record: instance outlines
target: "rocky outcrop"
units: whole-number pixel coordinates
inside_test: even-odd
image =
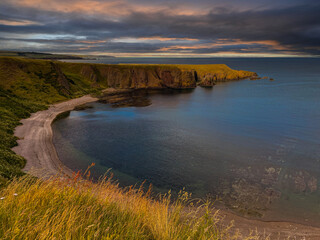
[[[199,83],[200,86],[205,87],[211,87],[215,85],[217,81],[217,77],[215,75],[211,74],[206,74],[201,80]]]
[[[317,179],[313,176],[308,173],[309,172],[304,171],[300,171],[295,173],[294,173],[292,177],[294,181],[294,189],[298,192],[315,192],[317,189]]]
[[[85,77],[89,79],[93,82],[96,83],[98,82],[98,72],[96,68],[97,67],[95,67],[91,65],[84,65],[81,70],[81,74]]]
[[[198,85],[202,86],[203,87],[211,87],[220,82],[234,81],[239,80],[255,77],[257,77],[257,74],[252,72],[244,71],[240,71],[229,69],[224,70],[226,71],[222,71],[203,73],[202,75],[198,74]]]
[[[262,79],[262,78],[256,75],[252,76],[248,79],[255,81],[253,80],[258,80]]]
[[[56,64],[51,62],[52,70],[49,74],[51,74],[51,77],[56,77],[59,90],[63,95],[69,95],[70,93],[70,84],[66,77],[59,66]]]

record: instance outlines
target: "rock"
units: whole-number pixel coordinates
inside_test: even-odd
[[[306,191],[306,188],[307,186],[304,179],[304,176],[298,175],[294,178],[295,188],[296,190],[300,192],[302,192]]]
[[[293,176],[294,185],[294,189],[299,192],[309,192],[311,193],[317,191],[317,179],[308,172],[306,171],[298,171],[300,172],[296,172]]]
[[[258,76],[253,76],[248,79],[253,80],[260,80],[262,78]]]
[[[58,91],[64,95],[70,95],[70,84],[68,80],[64,74],[61,69],[56,63],[52,62],[50,63],[51,65],[52,71],[51,78],[56,78],[56,80],[58,84]]]
[[[272,203],[281,197],[281,193],[273,188],[269,187],[263,187],[262,185],[248,181],[245,179],[238,179],[233,182],[231,186],[230,192],[225,191],[226,195],[224,199],[227,205],[242,213],[243,214],[248,215],[263,216],[263,211],[269,208],[271,203]]]
[[[72,110],[76,111],[80,111],[88,109],[93,108],[93,106],[85,104],[80,105],[77,106]]]
[[[155,67],[135,66],[129,66],[122,69],[115,67],[111,66],[107,66],[99,66],[99,73],[103,81],[107,81],[109,87],[115,88],[130,89],[159,89],[163,88],[182,89],[196,88],[196,77],[193,71],[183,71],[178,68],[172,67],[165,68],[163,67]]]
[[[91,65],[84,65],[83,67],[82,65],[81,73],[84,77],[90,80],[90,81],[95,83],[98,82],[98,71],[96,67]]]
[[[214,86],[217,79],[217,77],[215,75],[211,74],[206,74],[202,79],[200,83],[198,84],[202,87],[212,87]]]
[[[141,91],[137,90],[138,91],[124,92],[120,92],[113,94],[109,94],[99,99],[99,102],[104,103],[111,104],[112,107],[130,107],[128,106],[143,107],[148,106],[151,104],[151,100],[148,98],[148,94],[142,90]]]
[[[310,192],[311,192],[311,193],[316,191],[317,189],[317,179],[315,177],[311,177],[307,184]]]
[[[276,190],[272,188],[266,188],[264,191],[265,194],[268,199],[268,204],[270,204],[275,200],[280,198],[281,196],[281,192]]]
[[[262,184],[267,185],[269,186],[274,184],[278,181],[278,177],[280,172],[280,169],[278,168],[276,169],[272,167],[268,167],[270,168],[265,168],[265,172],[263,174],[261,181]]]

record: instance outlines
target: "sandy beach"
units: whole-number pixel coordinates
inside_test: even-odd
[[[46,110],[38,112],[32,114],[30,118],[21,120],[22,125],[18,126],[15,130],[15,136],[19,137],[18,146],[14,147],[13,151],[19,155],[23,156],[27,161],[24,171],[41,178],[45,178],[59,174],[71,175],[72,171],[62,164],[58,156],[52,141],[53,133],[51,125],[55,118],[60,114],[67,111],[73,110],[76,106],[91,102],[97,101],[98,99],[91,96],[87,95],[79,98],[70,100],[52,105]],[[236,227],[241,233],[246,234],[250,233],[250,231],[256,231],[263,236],[262,239],[269,237],[269,239],[320,239],[320,229],[314,227],[288,222],[266,222],[244,218],[236,215],[228,211],[223,210],[219,211],[224,218],[223,222],[227,224],[231,221],[234,221]],[[113,89],[111,89],[106,92],[112,94],[117,92]]]
[[[51,106],[46,110],[33,113],[30,118],[21,120],[22,125],[18,126],[15,130],[14,134],[19,138],[18,142],[18,146],[14,147],[12,150],[19,155],[24,157],[27,160],[26,165],[23,170],[38,177],[49,177],[58,174],[58,173],[70,175],[72,171],[63,165],[59,159],[52,141],[53,134],[51,125],[55,118],[61,113],[72,110],[77,106],[87,103],[97,101],[97,98],[87,95],[82,97],[55,104]]]

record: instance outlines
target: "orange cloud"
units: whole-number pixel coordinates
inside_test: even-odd
[[[40,23],[32,21],[24,20],[19,21],[9,20],[0,20],[0,24],[11,26],[20,26],[35,25],[41,25]]]
[[[153,37],[128,37],[114,38],[110,41],[115,42],[134,43],[143,43],[158,42],[162,42],[179,41],[187,41],[194,42],[199,41],[199,39],[189,38],[175,38],[165,37],[155,36]]]
[[[122,52],[124,53],[104,52],[100,51],[98,52],[90,52],[90,54],[95,55],[110,55],[118,57],[181,57],[188,58],[199,57],[199,54],[197,53],[182,52],[176,53],[169,52],[157,53],[128,53]],[[232,51],[228,52],[224,51],[216,52],[218,53],[201,54],[201,57],[209,57],[207,58],[214,57],[267,57],[291,57],[293,56],[291,52],[285,53],[270,53],[266,52],[252,53],[243,53],[239,54],[239,52]]]
[[[104,40],[81,40],[79,41],[75,41],[78,43],[93,44],[105,43],[108,41]]]
[[[284,46],[282,46],[276,41],[271,40],[255,41],[245,41],[237,39],[233,40],[219,39],[217,42],[213,43],[208,43],[189,46],[187,45],[178,45],[167,47],[163,47],[165,48],[158,49],[159,52],[164,51],[185,50],[191,50],[200,49],[213,48],[217,48],[225,46],[249,45],[256,45],[256,44],[260,45],[269,46],[273,48],[271,49],[278,50],[289,50],[289,48]]]
[[[174,41],[178,40],[191,41],[199,41],[199,39],[191,38],[173,38],[165,37],[155,36],[153,37],[147,37],[137,38],[139,39],[146,40],[150,40],[165,41]]]
[[[20,7],[37,7],[38,9],[45,10],[61,12],[69,13],[70,12],[80,12],[90,14],[99,14],[105,17],[118,17],[125,16],[133,12],[139,12],[146,13],[159,12],[165,10],[168,14],[177,15],[199,15],[199,13],[204,14],[204,9],[195,8],[194,6],[190,6],[186,5],[182,6],[164,6],[159,3],[145,4],[147,3],[140,4],[136,2],[131,4],[129,0],[110,0],[106,1],[92,0],[29,0],[3,0]]]

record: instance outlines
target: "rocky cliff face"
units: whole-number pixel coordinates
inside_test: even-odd
[[[80,73],[91,81],[97,83],[102,82],[106,83],[108,87],[118,88],[133,89],[156,89],[167,88],[180,89],[195,88],[197,84],[196,83],[196,79],[194,73],[191,71],[181,71],[180,69],[172,67],[166,68],[154,66],[151,67],[147,66],[109,66],[111,65],[103,66],[101,65],[94,68],[91,66],[83,65],[81,69]]]
[[[209,87],[219,82],[248,78],[255,75],[255,73],[244,71],[239,71],[233,70],[223,64],[203,65],[115,65],[100,64],[80,63],[70,63],[54,61],[24,59],[18,58],[0,58],[0,87],[14,92],[18,91],[22,92],[26,95],[32,95],[29,88],[32,88],[40,94],[46,95],[51,94],[52,98],[56,98],[56,93],[65,98],[74,97],[80,95],[84,92],[89,92],[98,89],[111,87],[118,89],[161,89],[165,88],[178,89],[187,89],[194,88],[199,85]]]
[[[184,89],[194,88],[198,85],[207,87],[215,85],[218,82],[222,82],[247,78],[253,76],[255,73],[244,71],[239,71],[233,70],[224,65],[217,69],[209,65],[208,72],[202,70],[198,71],[199,66],[194,66],[188,65],[181,67],[183,65],[123,65],[81,64],[75,64],[69,63],[68,70],[63,71],[71,71],[75,74],[79,73],[94,84],[105,84],[109,87],[125,89],[159,89],[163,88]],[[65,65],[61,67],[65,69]]]
[[[203,87],[211,87],[215,85],[216,83],[220,82],[224,82],[236,80],[246,79],[257,75],[256,73],[245,71],[241,71],[232,70],[228,71],[219,72],[213,73],[215,72],[203,73],[203,74],[199,76],[199,85]]]
[[[63,94],[64,95],[70,95],[70,83],[66,77],[61,70],[61,69],[57,64],[53,63],[51,63],[52,71],[51,69],[51,74],[53,74],[54,75],[50,77],[56,78],[59,90],[59,92]]]

